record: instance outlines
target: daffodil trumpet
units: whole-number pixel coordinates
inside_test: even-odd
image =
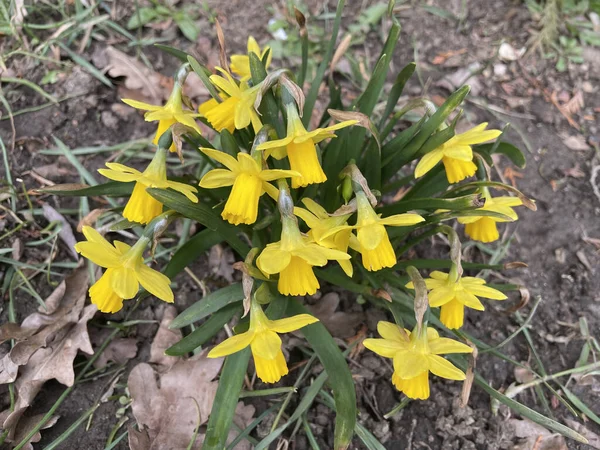
[[[451,339],[440,337],[438,332],[434,328],[425,326],[416,327],[412,332],[390,322],[380,321],[377,327],[380,339],[371,338],[365,339],[363,343],[366,348],[381,356],[393,359],[393,367],[392,382],[397,389],[412,399],[426,399],[430,396],[429,377],[430,372],[442,378],[453,380],[464,380],[466,374],[440,355],[452,353],[472,353],[472,348],[467,345]]]
[[[258,378],[267,383],[276,383],[284,376],[288,374],[288,367],[282,349],[282,340],[277,333],[285,333],[297,330],[318,321],[315,317],[306,314],[302,314],[278,320],[269,320],[259,303],[253,298],[250,308],[250,323],[248,331],[231,337],[215,347],[208,354],[208,358],[216,358],[230,355],[250,346],[253,357]]]
[[[113,313],[122,309],[124,300],[132,299],[138,293],[140,285],[149,292],[164,301],[171,303],[175,300],[170,285],[169,278],[157,271],[146,266],[143,259],[143,253],[152,239],[144,234],[133,247],[116,239],[111,245],[97,230],[85,225],[82,230],[86,240],[75,245],[76,251],[97,265],[106,269],[104,273],[89,290],[91,302],[97,305],[101,312]]]

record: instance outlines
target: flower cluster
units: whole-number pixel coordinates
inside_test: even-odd
[[[209,206],[220,214],[224,227],[238,226],[237,232],[246,234],[256,249],[256,261],[245,262],[246,273],[283,296],[314,295],[320,287],[317,269],[334,262],[349,280],[359,275],[365,285],[381,271],[398,279],[398,236],[435,223],[437,212],[420,203],[385,214],[390,199],[370,187],[370,181],[362,172],[371,162],[342,161],[346,168],[337,172],[321,162],[324,157],[336,158],[328,148],[339,132],[351,137],[359,134],[343,129],[371,123],[368,117],[349,112],[339,123],[322,121],[312,126],[302,116],[304,97],[284,71],[272,72],[258,83],[253,64],[258,60],[266,71],[271,64],[271,51],[249,38],[247,55],[232,55],[230,67],[218,67],[207,84],[214,96],[193,111],[182,90],[190,68],[186,63],[178,73],[172,93],[164,107],[125,99],[126,104],[145,111],[146,121],[159,121],[153,143],[158,145],[150,164],[143,171],[110,161],[98,172],[112,181],[132,184],[132,192],[121,215],[133,224],[150,225],[132,248],[119,240],[111,244],[90,226],[82,229],[87,241],[76,244],[77,252],[107,270],[90,289],[91,300],[104,312],[116,312],[142,288],[164,301],[175,301],[168,278],[144,264],[143,254],[151,240],[152,224],[165,212],[153,189],[177,191],[191,205],[217,198]],[[381,339],[366,339],[363,346],[393,362],[392,383],[409,398],[424,399],[429,396],[429,373],[452,380],[463,380],[466,374],[440,355],[472,352],[472,347],[441,335],[417,314],[417,326],[411,331],[384,320],[377,325]],[[250,347],[258,377],[266,383],[275,383],[288,373],[279,333],[291,332],[319,321],[306,313],[272,321],[260,304],[265,303],[249,290],[244,305],[250,317],[247,330],[229,337],[210,351],[208,357],[223,357]],[[507,295],[489,286],[482,278],[463,276],[455,254],[448,273],[433,270],[421,286],[428,291],[428,308],[440,308],[439,319],[449,330],[463,327],[466,308],[484,311],[480,298],[504,300]],[[436,148],[415,155],[420,158],[409,181],[421,178],[441,162],[450,185],[485,172],[475,146],[494,140],[502,133],[483,123],[466,132],[454,135]],[[478,200],[453,215],[464,226],[466,236],[486,244],[500,238],[497,223],[518,220],[513,207],[523,204],[519,197],[492,197],[486,182],[470,185],[469,198]],[[172,143],[174,134],[195,136],[203,146],[196,149],[208,165],[197,173],[194,185],[167,179],[167,155],[182,148]],[[263,97],[276,96],[277,125],[263,111]],[[320,193],[338,177],[337,206]],[[205,139],[196,118],[212,129]],[[414,284],[403,279],[398,288],[415,289]],[[236,145],[222,145],[225,137]],[[219,133],[221,139],[210,140]]]

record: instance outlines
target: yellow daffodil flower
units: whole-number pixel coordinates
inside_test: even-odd
[[[323,140],[336,137],[333,131],[356,124],[357,120],[349,120],[324,128],[318,128],[312,131],[308,132],[303,125],[295,105],[287,103],[286,107],[287,117],[287,136],[282,139],[266,142],[258,146],[258,150],[266,150],[266,155],[282,160],[287,154],[291,170],[299,172],[302,176],[292,177],[292,187],[297,188],[312,184],[325,182],[327,178],[320,165],[315,145]]]
[[[415,399],[426,399],[430,396],[429,381],[429,372],[440,377],[453,380],[465,380],[465,374],[459,369],[439,355],[454,353],[472,353],[472,348],[467,345],[451,339],[440,337],[437,331],[432,327],[422,328],[420,336],[416,328],[412,333],[408,330],[403,330],[395,324],[389,322],[379,321],[377,329],[383,339],[365,339],[363,343],[366,348],[384,357],[393,359],[394,372],[392,376],[392,381],[396,388],[410,398]]]
[[[202,148],[201,151],[206,155],[224,165],[228,169],[214,169],[205,174],[200,183],[200,187],[210,189],[229,186],[233,186],[221,216],[230,223],[235,225],[244,224],[253,224],[257,218],[260,197],[266,192],[273,198],[278,199],[278,189],[268,182],[296,175],[298,173],[287,170],[264,170],[254,158],[247,153],[237,153],[237,159],[223,152],[214,149]]]
[[[315,294],[320,285],[313,271],[314,266],[325,266],[329,260],[341,261],[351,259],[348,254],[338,250],[325,248],[312,241],[310,237],[300,234],[295,217],[282,217],[282,225],[281,240],[267,245],[257,259],[257,267],[266,275],[279,274],[278,291],[284,295],[310,295]]]
[[[253,355],[258,378],[267,383],[275,383],[288,373],[288,368],[281,348],[283,343],[277,333],[285,333],[297,330],[318,321],[315,317],[306,314],[302,314],[278,320],[269,320],[263,311],[261,306],[255,301],[251,301],[249,331],[231,337],[215,347],[208,354],[208,358],[216,358],[226,356],[240,351],[249,346]]]
[[[82,231],[87,241],[80,242],[75,245],[76,251],[97,265],[106,269],[103,275],[89,290],[90,297],[93,304],[97,305],[100,311],[108,313],[113,313],[122,309],[123,301],[134,297],[138,292],[140,284],[146,290],[160,299],[169,303],[174,302],[174,296],[170,286],[169,278],[157,271],[146,266],[142,256],[151,239],[143,237],[132,247],[122,242],[115,240],[112,245],[94,229],[88,226],[84,226]]]
[[[331,249],[335,249],[346,253],[348,248],[350,237],[352,233],[352,227],[347,225],[347,221],[351,214],[346,214],[338,216],[330,216],[324,208],[311,199],[303,197],[302,201],[306,208],[294,207],[294,214],[302,219],[310,229],[307,236],[319,245]],[[353,268],[350,260],[340,260],[339,263],[346,274],[351,278],[353,273]],[[332,234],[329,232],[335,229],[336,231]]]
[[[165,189],[170,188],[183,194],[191,201],[195,203],[199,200],[194,194],[198,191],[195,187],[182,183],[167,180],[166,169],[166,150],[158,148],[154,157],[146,169],[142,172],[118,163],[106,163],[107,169],[99,169],[98,172],[109,179],[121,182],[136,182],[131,196],[123,212],[123,217],[130,221],[145,224],[161,214],[163,205],[146,191],[148,187]]]
[[[467,216],[458,218],[459,223],[465,224],[465,232],[471,239],[487,243],[495,241],[500,238],[496,222],[508,222],[511,218],[515,222],[518,218],[517,214],[512,208],[523,204],[519,198],[507,196],[501,197],[492,197],[487,188],[483,188],[483,195],[485,199],[485,205],[477,210],[484,211],[491,211],[502,214],[509,217],[510,219],[505,219],[488,216]]]
[[[473,162],[473,158],[472,145],[483,143],[497,138],[502,132],[499,130],[485,130],[487,123],[483,123],[463,133],[456,135],[434,150],[424,155],[417,165],[415,170],[414,177],[419,178],[423,176],[441,161],[444,165],[447,178],[449,183],[456,183],[475,174],[477,167]]]
[[[396,262],[396,256],[388,235],[385,226],[409,226],[424,221],[423,217],[417,214],[408,213],[395,215],[385,218],[381,218],[381,214],[376,214],[367,197],[363,191],[356,194],[357,208],[357,222],[355,226],[357,230],[357,239],[351,237],[350,246],[362,254],[362,261],[365,268],[370,271],[377,271],[383,268],[395,266]]]
[[[261,51],[260,47],[254,37],[250,36],[247,42],[247,47],[248,53],[244,55],[236,54],[230,56],[231,63],[230,65],[231,71],[240,76],[243,81],[251,79],[251,71],[250,67],[249,54],[253,53],[262,61],[267,52],[269,52],[265,65],[265,69],[268,68],[272,60],[272,52],[270,51],[270,47],[267,46]]]
[[[496,300],[504,300],[508,297],[496,289],[485,286],[485,280],[475,277],[465,277],[449,276],[449,274],[438,271],[433,271],[425,281],[427,287],[429,291],[429,303],[430,307],[441,307],[440,315],[440,319],[443,324],[450,329],[457,329],[463,326],[464,320],[464,307],[482,311],[485,309],[478,297]],[[413,289],[413,283],[411,282],[406,285],[407,288]]]
[[[135,108],[148,111],[144,116],[145,120],[149,122],[159,121],[157,131],[153,140],[153,144],[158,144],[158,141],[162,134],[170,128],[174,123],[180,123],[194,129],[198,134],[202,133],[195,119],[201,115],[189,110],[183,110],[183,107],[181,87],[176,84],[166,104],[163,106],[154,105],[131,99],[121,99],[124,103]],[[175,143],[170,148],[171,153],[176,151]]]
[[[224,76],[212,75],[209,80],[217,87],[225,98],[220,103],[213,99],[207,101],[199,106],[199,112],[208,120],[215,130],[220,131],[227,129],[231,134],[236,129],[241,129],[246,128],[251,122],[255,132],[258,132],[262,126],[259,116],[253,106],[260,88],[260,84],[250,88],[246,81],[241,81],[239,86],[229,73],[218,67],[217,68]]]

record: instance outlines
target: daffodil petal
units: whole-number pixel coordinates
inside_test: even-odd
[[[320,205],[311,198],[305,197],[301,201],[310,212],[316,216],[321,219],[325,219],[329,218],[327,211]]]
[[[78,242],[75,246],[75,250],[83,256],[99,266],[107,268],[112,268],[120,266],[119,255],[113,247],[109,252],[107,247],[97,243],[88,241]]]
[[[455,295],[454,290],[449,287],[441,287],[432,290],[429,294],[428,299],[429,297],[429,303],[431,307],[438,307],[443,305],[454,299]]]
[[[200,187],[207,189],[211,189],[223,187],[232,186],[236,179],[236,174],[226,169],[213,169],[204,175],[199,184]]]
[[[210,358],[215,358],[222,357],[236,353],[240,351],[249,346],[254,338],[255,334],[253,331],[250,330],[244,333],[230,337],[221,343],[216,346],[206,355]]]
[[[481,311],[485,310],[485,307],[477,297],[471,293],[466,291],[461,291],[457,290],[455,294],[455,299],[465,306],[469,308]]]
[[[213,159],[229,169],[230,170],[235,172],[239,171],[240,166],[238,162],[235,158],[228,154],[224,152],[218,150],[207,148],[200,148],[201,151],[209,157]]]
[[[124,173],[124,172],[101,168],[97,170],[101,175],[109,179],[120,182],[132,182],[137,180],[142,177],[141,173],[136,174],[132,173]]]
[[[385,339],[369,338],[363,341],[363,344],[366,348],[379,355],[388,358],[392,358],[400,351],[405,348],[398,342]]]
[[[373,250],[379,246],[384,237],[387,233],[383,225],[377,224],[373,224],[371,225],[367,225],[359,228],[357,232],[357,237],[360,244],[364,249],[369,250]]]
[[[251,344],[252,353],[262,358],[270,360],[275,359],[277,355],[281,350],[282,341],[278,334],[272,331],[264,331],[260,332],[257,332]]]
[[[146,290],[161,300],[170,303],[174,303],[174,295],[170,287],[170,279],[163,274],[143,264],[141,264],[136,268],[135,272],[138,281],[142,286]]]
[[[425,154],[421,159],[417,165],[415,169],[414,177],[419,178],[427,173],[442,160],[443,156],[443,149],[439,148]]]
[[[473,155],[472,148],[467,145],[453,145],[448,148],[444,148],[444,153],[443,151],[445,157],[451,158],[463,161],[473,161]]]
[[[139,292],[139,284],[134,270],[121,266],[120,266],[113,269],[110,280],[111,286],[118,295],[124,299],[131,299]]]
[[[402,329],[396,324],[390,322],[384,321],[379,321],[377,325],[377,330],[380,335],[385,339],[390,340],[401,342],[408,343],[409,339],[409,335]]]
[[[265,142],[259,145],[257,148],[259,150],[278,149],[277,148],[285,147],[290,143],[291,143],[294,138],[293,136],[285,136],[287,137],[281,139]]]
[[[301,314],[282,319],[275,320],[269,321],[269,328],[273,331],[280,333],[285,333],[294,331],[302,328],[305,326],[319,321],[319,319],[308,314]]]
[[[166,186],[185,195],[188,199],[194,203],[198,203],[198,199],[196,195],[197,189],[194,187],[184,183],[172,181],[168,181]]]
[[[396,226],[408,226],[416,224],[424,221],[425,219],[419,215],[410,213],[403,214],[399,214],[380,219],[379,222],[381,225]]]
[[[145,121],[150,122],[164,120],[171,120],[171,122],[174,118],[174,115],[172,111],[166,110],[162,109],[164,110],[159,110],[148,112],[144,115],[144,117]]]
[[[436,355],[456,353],[472,353],[473,349],[469,346],[465,344],[452,339],[446,338],[437,338],[429,341],[429,349],[431,353]]]
[[[440,356],[436,355],[428,355],[429,369],[432,373],[440,377],[453,380],[463,380],[466,378],[463,372],[448,361]]]
[[[413,378],[419,375],[423,372],[429,370],[429,360],[428,355],[422,353],[408,352],[401,352],[396,354],[393,361],[394,370],[401,379],[408,379]]]
[[[290,170],[268,169],[270,170],[264,170],[260,172],[260,178],[265,181],[273,181],[279,179],[302,176],[299,172]]]
[[[257,259],[257,266],[262,272],[270,275],[273,274],[279,273],[285,269],[290,263],[292,254],[288,251],[281,250],[280,246],[276,245],[272,246],[267,246],[259,256]]]
[[[508,299],[506,295],[500,291],[487,286],[479,285],[469,285],[464,289],[467,289],[470,293],[480,297],[497,300],[503,300]]]
[[[448,274],[440,271],[432,271],[429,276],[434,279],[439,280],[447,280],[448,278]]]
[[[158,105],[154,105],[139,101],[131,99],[121,99],[121,101],[130,106],[137,109],[149,111],[156,111],[161,109],[165,107]]]

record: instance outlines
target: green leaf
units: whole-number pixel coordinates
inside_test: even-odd
[[[334,434],[334,448],[338,450],[347,449],[353,437],[357,413],[355,388],[351,373],[344,356],[335,342],[321,321],[304,327],[300,330],[318,356],[327,373],[329,384],[333,392],[336,408],[336,416]],[[308,311],[294,299],[290,299],[288,309],[291,314],[304,314]]]
[[[129,30],[137,29],[147,24],[159,16],[158,12],[152,7],[142,7],[135,10],[127,23],[126,28]]]
[[[175,57],[184,63],[189,61],[188,60],[189,54],[176,48],[169,46],[161,44],[154,44],[154,46],[167,53]]]
[[[172,346],[165,350],[165,354],[173,356],[181,356],[193,351],[214,337],[223,327],[227,323],[231,320],[236,313],[242,310],[240,302],[235,302],[224,307],[211,315],[206,322],[201,325],[188,335]]]
[[[181,246],[172,256],[163,272],[167,276],[172,279],[186,267],[198,258],[205,252],[215,245],[223,241],[223,237],[218,232],[208,229],[204,229],[196,234]]]
[[[448,199],[436,198],[420,198],[412,200],[401,200],[396,203],[379,208],[377,212],[382,213],[383,217],[386,217],[390,215],[398,214],[413,210],[435,210],[439,209],[452,210],[463,210],[467,208],[473,208],[476,206],[475,202],[480,196],[476,194],[473,194],[465,196]]]
[[[335,17],[331,33],[331,37],[327,47],[326,53],[317,70],[315,77],[312,81],[311,86],[305,100],[304,108],[302,118],[305,128],[309,124],[324,76],[330,64],[334,50],[336,47],[338,34],[341,22],[343,9],[345,4],[345,0],[338,0]]]
[[[53,186],[47,188],[37,189],[37,192],[62,196],[99,196],[104,195],[114,197],[122,197],[131,195],[135,184],[135,182],[124,183],[115,181],[105,183],[93,186],[82,184],[73,183],[53,185]]]
[[[250,249],[248,245],[242,241],[237,235],[238,229],[219,218],[209,206],[201,202],[193,203],[183,195],[177,192],[168,190],[154,188],[150,188],[146,191],[168,208],[176,211],[185,216],[198,222],[208,228],[219,233],[230,245],[235,251],[243,257],[247,254]]]
[[[220,375],[219,382],[212,409],[208,421],[205,438],[202,448],[204,450],[222,450],[225,448],[227,436],[232,423],[250,357],[251,351],[249,346],[241,351],[226,357],[224,365]]]
[[[195,43],[199,35],[200,31],[196,24],[188,14],[184,12],[185,13],[175,15],[174,19],[177,25],[182,33],[188,40]]]
[[[240,301],[245,297],[240,283],[235,283],[210,294],[189,307],[177,316],[171,323],[170,328],[181,328],[200,320],[232,303]]]
[[[513,145],[509,143],[505,142],[501,142],[494,148],[495,143],[484,144],[473,146],[473,150],[478,153],[483,154],[488,154],[493,153],[502,154],[508,157],[514,164],[520,168],[526,168],[526,161],[525,157],[523,153],[520,149]]]
[[[381,119],[379,129],[383,129],[384,125],[393,111],[402,93],[406,83],[413,74],[416,68],[416,64],[412,61],[400,71],[396,78],[388,95],[388,98],[384,112]]]
[[[222,150],[226,153],[234,157],[236,157],[240,150],[238,145],[234,137],[227,129],[223,129],[220,133],[220,139]]]
[[[207,68],[202,65],[192,56],[188,54],[187,60],[194,71],[198,76],[213,98],[220,102],[222,101],[217,90],[210,80],[211,72]]]

